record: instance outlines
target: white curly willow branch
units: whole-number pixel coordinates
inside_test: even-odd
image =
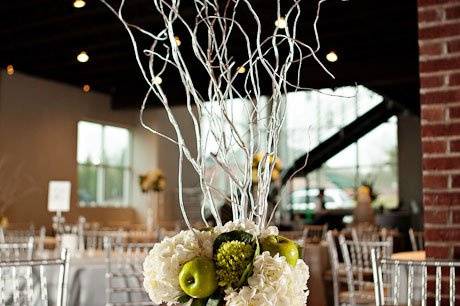
[[[117,10],[105,0],[101,0],[120,20],[130,36],[138,66],[149,88],[141,108],[140,119],[143,126],[151,132],[166,139],[176,145],[179,151],[178,172],[179,205],[186,224],[191,229],[184,202],[182,188],[183,162],[187,160],[198,175],[202,191],[209,207],[201,207],[203,222],[208,208],[217,224],[222,224],[217,205],[217,197],[230,202],[234,220],[251,219],[262,229],[267,225],[268,204],[267,199],[270,190],[271,176],[274,165],[269,159],[277,156],[280,132],[285,116],[285,96],[287,92],[301,90],[300,81],[302,62],[311,57],[332,77],[316,55],[320,48],[317,26],[322,0],[318,2],[317,14],[313,25],[316,46],[310,46],[297,39],[297,27],[301,14],[300,0],[290,0],[291,5],[285,13],[281,11],[281,0],[275,0],[277,19],[275,25],[265,25],[273,28],[271,35],[262,38],[262,23],[251,0],[193,0],[194,20],[192,25],[181,16],[181,0],[153,0],[154,9],[164,23],[164,27],[156,35],[124,20],[123,9],[126,0],[122,0]],[[161,77],[167,68],[176,70],[181,79],[189,115],[193,123],[196,143],[196,154],[184,138],[182,129],[176,119],[161,85]],[[153,94],[163,106],[175,132],[175,140],[155,130],[145,124],[142,117],[148,98]],[[180,38],[192,44],[194,56],[206,74],[199,77],[208,81],[207,94],[200,93],[194,80],[191,66],[183,56],[176,31],[179,27],[186,30],[187,37]],[[236,37],[243,41],[245,61],[236,63],[229,51],[230,42]],[[257,169],[258,185],[252,187],[252,158],[257,152],[263,152],[263,157]],[[218,171],[224,176],[230,193],[226,195],[212,186]],[[138,32],[153,40],[150,49],[140,50],[135,36]],[[271,81],[271,92],[269,96],[262,96],[261,76]],[[215,168],[211,171],[206,154],[210,139],[214,141],[215,150],[210,154]],[[253,19],[243,23],[253,22],[250,29],[244,27],[238,18],[243,11]],[[235,98],[243,103],[243,111],[236,112],[231,102]],[[236,124],[236,119],[247,118],[247,126],[243,129]],[[209,126],[205,135],[202,127],[203,117],[207,120]],[[243,89],[237,89],[234,82],[243,78]],[[297,77],[293,80],[287,80],[287,75],[293,69]],[[280,48],[287,51],[281,53]]]

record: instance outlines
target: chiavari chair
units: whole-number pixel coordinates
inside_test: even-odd
[[[372,263],[375,283],[375,302],[376,306],[390,305],[406,305],[410,306],[419,305],[423,306],[432,305],[438,306],[445,305],[453,306],[458,305],[456,298],[456,276],[459,272],[460,268],[460,261],[432,260],[416,261],[398,260],[394,260],[382,255],[376,250],[371,250]],[[429,285],[430,281],[433,286]]]
[[[390,236],[387,241],[361,241],[357,242],[353,240],[346,240],[343,234],[339,236],[339,241],[345,265],[348,290],[339,297],[341,303],[344,303],[350,305],[374,305],[374,284],[372,280],[373,275],[372,270],[371,250],[375,249],[379,256],[390,257],[393,251],[393,241]]]
[[[411,227],[409,230],[409,237],[411,242],[412,250],[415,251],[424,250],[424,232],[422,231],[414,231]]]
[[[63,249],[60,259],[19,260],[7,261],[0,261],[0,305],[37,305],[48,306],[49,303],[59,306],[65,306],[67,299],[67,283],[69,267],[69,260],[67,250]],[[48,293],[48,282],[45,270],[50,267],[59,267],[56,301],[50,301]]]
[[[143,287],[143,263],[145,258],[148,254],[149,250],[153,247],[154,243],[119,243],[113,240],[109,237],[104,238],[104,245],[106,260],[106,306],[117,306],[153,305]]]
[[[18,260],[31,260],[33,256],[34,248],[34,238],[29,236],[28,241],[24,242],[8,242],[0,243],[0,261],[4,262]]]
[[[108,238],[115,243],[122,243],[126,242],[128,235],[127,231],[119,230],[89,230],[84,232],[83,237],[83,242],[81,246],[84,246],[85,250],[90,253],[99,250],[103,250],[104,248],[105,239]]]
[[[0,242],[5,243],[12,242],[16,243],[23,242],[28,242],[30,238],[35,236],[35,230],[32,224],[29,228],[25,229],[0,229],[1,233],[0,234]]]
[[[327,223],[323,225],[305,225],[303,228],[303,234],[302,234],[304,242],[320,242],[325,239],[326,234],[328,227]]]
[[[328,231],[326,234],[326,240],[328,248],[331,270],[333,290],[334,306],[339,306],[340,304],[339,298],[340,286],[340,271],[344,271],[343,267],[344,266],[340,264],[336,241],[336,236],[337,238],[336,232],[332,231]]]
[[[385,228],[381,228],[374,226],[359,226],[351,228],[351,234],[352,238],[355,242],[366,241],[372,241],[376,242],[381,241],[385,241],[389,239],[393,239],[393,237],[396,233],[396,230],[389,229]]]

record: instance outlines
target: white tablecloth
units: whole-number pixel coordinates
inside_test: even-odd
[[[102,253],[98,253],[93,256],[76,257],[72,257],[69,265],[68,292],[68,306],[101,306],[105,305],[106,293],[106,279],[105,281],[106,266],[105,259]],[[48,292],[50,300],[50,305],[56,305],[55,301],[57,294],[58,268],[48,269]]]

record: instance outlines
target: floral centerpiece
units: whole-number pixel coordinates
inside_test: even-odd
[[[150,171],[143,175],[139,175],[139,183],[142,193],[148,193],[151,197],[151,207],[147,208],[146,223],[147,232],[151,232],[159,227],[159,215],[161,203],[161,194],[166,188],[166,179],[163,173],[160,169],[155,169]]]
[[[154,169],[156,170],[152,170],[145,174],[139,176],[139,182],[141,190],[145,193],[150,191],[159,192],[164,191],[166,187],[166,179],[163,173],[160,169]]]
[[[279,139],[285,117],[286,93],[306,89],[301,84],[303,63],[307,60],[315,61],[328,74],[332,76],[317,55],[320,49],[317,25],[321,5],[325,0],[319,0],[313,25],[314,41],[312,46],[299,40],[298,28],[303,16],[301,0],[270,1],[257,8],[253,0],[151,0],[153,14],[158,17],[154,26],[142,27],[125,20],[124,9],[129,0],[113,1],[120,4],[115,7],[110,4],[111,0],[101,0],[124,26],[132,43],[135,59],[148,89],[140,110],[140,122],[147,130],[173,144],[178,151],[178,202],[183,220],[188,229],[155,245],[144,263],[144,287],[154,303],[172,304],[249,306],[256,305],[306,305],[308,268],[303,261],[297,243],[280,236],[271,223],[279,201],[269,210],[268,199],[272,184],[281,175],[281,165],[278,158]],[[183,197],[183,177],[186,162],[196,175],[204,200],[193,211],[200,211],[203,223],[209,227],[208,218],[214,219],[216,226],[201,230],[192,227],[187,211],[192,207]],[[172,134],[156,130],[144,122],[143,114],[148,102],[161,105],[171,125]],[[171,105],[181,92],[186,108],[186,115],[178,117]],[[230,203],[233,221],[223,224],[219,211],[223,203]],[[194,138],[184,137],[192,131]],[[164,84],[170,84],[169,90],[165,90]]]
[[[234,306],[247,305],[305,305],[308,296],[307,283],[309,276],[308,267],[300,257],[299,247],[296,243],[278,235],[277,227],[269,227],[261,232],[254,222],[230,222],[222,226],[204,230],[192,230],[184,231],[155,245],[144,263],[144,286],[153,302],[159,304],[163,302],[170,304],[189,302],[193,305],[230,305]]]

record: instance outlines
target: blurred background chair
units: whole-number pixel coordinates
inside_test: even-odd
[[[339,241],[345,266],[347,279],[348,291],[339,294],[339,300],[340,304],[353,305],[374,305],[375,301],[374,290],[374,286],[372,270],[371,249],[375,249],[379,256],[390,257],[393,251],[393,241],[391,237],[386,241],[361,241],[347,240],[343,234],[339,236]]]
[[[53,305],[62,306],[66,305],[67,297],[67,283],[69,264],[69,258],[66,250],[63,250],[59,259],[40,260],[24,260],[0,261],[0,305],[40,305],[44,306]],[[48,283],[45,269],[53,266],[59,268],[57,287],[57,296],[50,301],[48,293]]]
[[[328,227],[328,226],[329,225],[326,224],[322,225],[305,225],[303,228],[303,232],[302,237],[303,235],[304,242],[319,242],[325,240]]]
[[[143,262],[149,251],[153,247],[154,243],[122,243],[115,241],[110,237],[104,238],[104,245],[106,261],[106,305],[116,306],[143,305],[153,305],[143,287]]]
[[[8,242],[0,243],[0,261],[3,262],[19,260],[31,260],[33,256],[34,248],[34,238],[29,236],[28,241],[24,242]]]
[[[414,251],[424,250],[424,232],[422,231],[415,231],[414,229],[410,228],[409,231],[409,236],[413,252]]]
[[[339,251],[337,247],[339,232],[335,231],[328,231],[326,234],[326,239],[328,250],[330,262],[330,277],[332,281],[332,285],[334,302],[334,306],[339,306],[340,302],[339,297],[341,284],[344,283],[346,284],[346,271],[345,266],[343,262],[341,264],[339,257]],[[325,278],[328,278],[328,275],[325,275]]]
[[[391,305],[449,305],[451,306],[458,305],[456,298],[456,286],[457,276],[460,266],[460,262],[440,260],[409,261],[395,260],[381,254],[376,250],[372,249],[371,252],[373,271],[375,283],[375,300],[376,306]]]

